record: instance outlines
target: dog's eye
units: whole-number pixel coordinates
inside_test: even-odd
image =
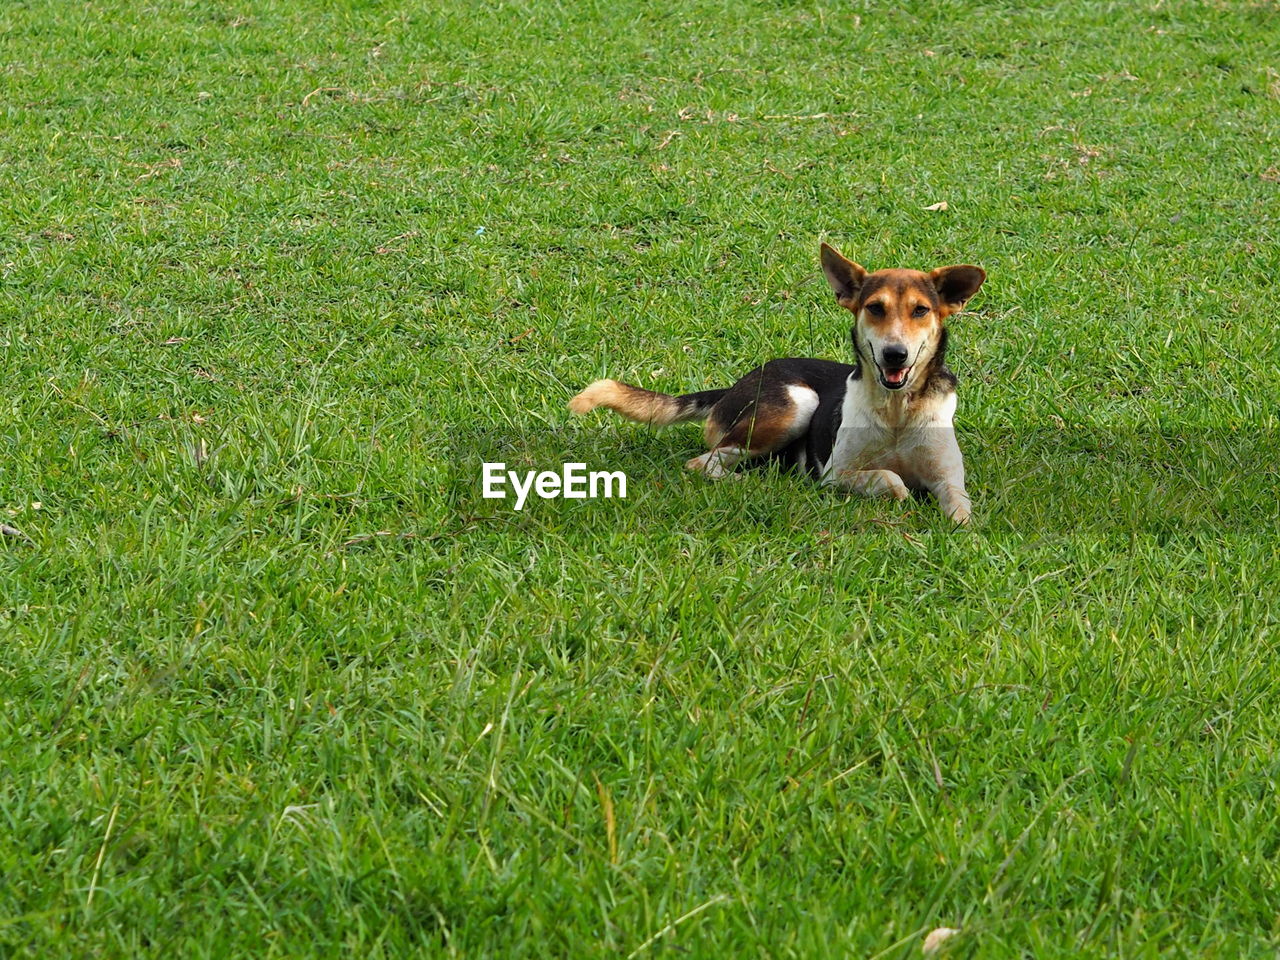
[[[878,302],[873,302],[866,305],[867,312],[873,316],[878,317],[883,317],[885,314],[885,309],[882,303]]]
[[[917,318],[925,316],[929,311],[929,307],[925,305],[917,305],[914,309],[912,315]]]

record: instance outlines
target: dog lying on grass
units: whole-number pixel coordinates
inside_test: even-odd
[[[731,387],[672,396],[606,379],[594,381],[570,401],[569,410],[580,415],[602,405],[629,419],[654,426],[703,419],[709,452],[689,460],[686,467],[719,479],[741,461],[766,457],[862,495],[905,499],[911,490],[932,491],[944,513],[959,524],[969,521],[971,506],[953,423],[957,402],[955,376],[945,367],[946,319],[960,310],[985,281],[985,271],[973,265],[946,266],[927,273],[899,268],[869,272],[824,243],[821,248],[821,262],[838,304],[855,314],[852,335],[855,364],[805,358],[774,359],[747,374]]]

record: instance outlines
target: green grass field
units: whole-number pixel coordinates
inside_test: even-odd
[[[1276,282],[1280,264],[1280,8],[1270,2],[563,2],[467,4],[27,1],[0,7],[3,101],[0,225],[0,520],[26,535],[0,537],[0,956],[98,956],[911,957],[935,926],[960,927],[950,957],[1272,957],[1280,947],[1280,713]],[[773,355],[850,359],[847,315],[834,306],[816,260],[823,238],[870,268],[980,263],[990,280],[951,330],[974,525],[956,532],[931,503],[861,501],[763,470],[713,484],[680,468],[702,446],[696,426],[653,431],[602,413],[571,419],[564,402],[599,375],[675,392],[719,386]],[[484,460],[527,471],[575,461],[628,473],[627,500],[482,500]]]

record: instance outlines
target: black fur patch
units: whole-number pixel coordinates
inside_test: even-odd
[[[681,395],[675,398],[681,418],[693,419],[704,414],[712,409],[715,405],[728,391],[727,389],[714,389]]]
[[[710,414],[714,426],[726,432],[744,417],[753,416],[758,408],[783,407],[790,408],[793,404],[786,387],[793,385],[805,386],[818,393],[820,402],[828,393],[843,396],[845,382],[854,369],[849,365],[827,360],[804,358],[785,358],[772,360],[745,375],[726,392]]]
[[[793,402],[786,388],[793,385],[804,386],[818,394],[819,403],[804,433],[785,447],[750,462],[753,467],[775,461],[789,468],[799,463],[803,452],[807,468],[816,475],[816,464],[827,461],[833,448],[848,378],[859,373],[857,368],[848,364],[814,358],[786,358],[773,360],[748,373],[729,389],[711,412],[711,425],[721,433],[727,433],[743,420],[754,417],[768,420],[771,410],[792,409]]]
[[[925,277],[925,282],[912,282],[907,278],[891,272],[886,274],[880,273],[867,275],[857,295],[856,309],[860,309],[873,294],[888,287],[894,293],[896,298],[901,299],[908,288],[915,289],[928,299],[932,308],[936,310],[942,304],[937,290]]]

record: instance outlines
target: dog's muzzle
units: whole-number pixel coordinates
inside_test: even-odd
[[[885,345],[881,352],[881,360],[877,365],[882,385],[891,390],[900,389],[906,385],[912,365],[907,363],[909,356],[908,350],[904,345],[898,344]]]

